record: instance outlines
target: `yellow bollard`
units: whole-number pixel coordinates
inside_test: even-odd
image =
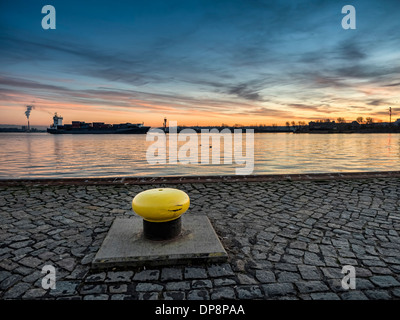
[[[173,238],[180,234],[181,230],[181,215],[187,211],[190,205],[190,200],[188,195],[184,192],[180,190],[171,188],[159,188],[155,189],[150,189],[137,194],[132,201],[132,208],[134,212],[143,218],[144,236],[149,239],[154,240],[165,240]]]

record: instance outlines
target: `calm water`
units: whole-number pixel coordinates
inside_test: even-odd
[[[146,135],[53,135],[45,133],[0,133],[0,178],[37,178],[82,177],[139,176],[224,175],[235,175],[235,169],[242,166],[235,164],[195,164],[185,165],[181,164],[151,165],[146,161],[146,150],[153,142],[146,141]],[[313,134],[267,133],[254,135],[254,174],[277,174],[370,171],[400,170],[400,134]]]

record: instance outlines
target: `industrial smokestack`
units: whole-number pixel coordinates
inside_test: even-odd
[[[30,131],[29,117],[30,117],[31,110],[34,109],[34,106],[27,106],[26,109],[25,114],[27,118],[28,122],[28,131]]]

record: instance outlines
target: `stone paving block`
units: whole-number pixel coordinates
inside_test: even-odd
[[[286,263],[275,263],[275,268],[279,270],[290,271],[294,272],[297,271],[297,266],[296,264]]]
[[[187,293],[187,300],[209,300],[210,298],[209,294],[207,290],[192,290]]]
[[[380,275],[378,274],[387,275],[392,274],[392,272],[389,268],[379,267],[370,267],[369,269],[371,273],[371,275],[373,274]]]
[[[39,258],[44,261],[50,260],[51,258],[55,256],[55,253],[54,253],[50,251],[44,251],[44,252],[38,255],[38,259]]]
[[[92,252],[93,253],[90,253],[86,255],[82,258],[81,263],[82,265],[86,265],[91,264],[96,253]]]
[[[92,274],[86,277],[85,282],[103,282],[106,278],[107,275],[106,272],[102,272],[98,273]]]
[[[164,300],[184,300],[185,298],[185,293],[181,291],[170,291],[168,292],[164,292],[163,295]]]
[[[277,278],[278,282],[284,283],[287,282],[293,282],[300,281],[301,279],[300,275],[296,272],[295,272],[282,271],[277,273]]]
[[[400,298],[400,288],[395,288],[397,289],[393,289],[392,292],[392,293],[395,297]]]
[[[361,278],[356,278],[355,285],[356,285],[356,289],[362,290],[369,289],[373,289],[374,287],[374,285],[370,280]]]
[[[64,258],[56,262],[56,264],[60,267],[65,269],[69,271],[72,271],[74,268],[76,264],[76,262],[74,258],[70,257],[71,258]]]
[[[390,276],[373,276],[369,278],[373,283],[379,287],[384,288],[391,287],[400,286],[400,282],[397,281],[394,277]]]
[[[269,254],[267,258],[269,260],[267,261],[276,262],[280,261],[281,257],[281,255],[279,254]]]
[[[362,262],[363,265],[371,267],[386,267],[386,265],[383,261],[376,259],[363,259]]]
[[[21,258],[25,256],[29,253],[33,251],[35,251],[30,247],[23,247],[25,248],[21,248],[13,251],[13,253],[16,259]],[[33,257],[33,254],[32,255]]]
[[[108,271],[105,280],[105,282],[130,282],[132,278],[134,272],[132,271]]]
[[[320,252],[319,245],[315,243],[310,243],[308,246],[308,250],[309,252],[318,253]]]
[[[272,298],[278,296],[284,296],[292,294],[296,294],[296,291],[293,284],[291,283],[270,283],[272,284],[267,284],[262,286],[267,298]]]
[[[387,300],[391,299],[390,293],[384,290],[367,290],[363,292],[366,294],[364,295],[368,296],[369,299],[376,300]]]
[[[191,285],[189,281],[177,281],[175,282],[170,282],[166,283],[166,290],[171,291],[188,290],[191,288]]]
[[[237,295],[239,299],[262,299],[264,296],[260,289],[260,287],[258,286],[252,285],[254,286],[245,285],[241,285],[243,286],[237,286],[236,289]]]
[[[138,272],[134,275],[133,280],[134,281],[149,281],[158,280],[160,275],[160,271],[158,270],[145,270]]]
[[[342,286],[341,280],[343,279],[341,278],[339,279],[329,279],[325,280],[325,283],[329,286],[330,290],[336,293],[338,293],[346,291]]]
[[[193,280],[191,286],[193,289],[206,288],[212,288],[213,286],[211,280]]]
[[[153,291],[161,291],[163,288],[163,286],[159,284],[151,283],[138,283],[136,286],[136,291],[144,291],[148,292]]]
[[[185,280],[186,279],[203,279],[207,278],[207,273],[205,268],[199,267],[186,267],[184,273]]]
[[[23,296],[22,295],[22,299],[32,300],[33,299],[39,299],[43,297],[47,292],[45,289],[39,288],[32,288],[28,290],[27,290]]]
[[[335,267],[339,268],[340,266],[338,262],[336,257],[325,256],[324,258],[325,264],[328,267]]]
[[[271,283],[276,282],[275,274],[271,271],[265,270],[256,270],[255,276],[258,281],[262,283]]]
[[[302,250],[294,249],[290,249],[290,247],[287,251],[290,256],[300,256],[300,257],[304,255],[304,251]],[[286,262],[288,262],[286,256],[285,257],[284,255],[283,260]],[[301,259],[300,260],[301,262]]]
[[[212,290],[211,297],[212,300],[218,300],[227,299],[232,300],[236,298],[234,289],[229,287],[220,287],[222,288],[217,288]]]
[[[12,286],[20,280],[21,280],[22,276],[20,275],[15,274],[11,274],[0,283],[0,290],[6,291],[4,290],[6,290]]]
[[[41,274],[41,270],[39,270],[32,272],[32,273],[25,276],[21,279],[23,281],[29,283],[35,283],[38,279],[42,279],[44,275],[45,274]]]
[[[355,268],[356,272],[356,276],[359,277],[369,277],[373,275],[373,274],[370,269],[364,268],[358,266],[358,267]]]
[[[34,268],[38,267],[38,266],[43,264],[43,262],[39,259],[35,257],[25,257],[18,261],[18,263],[23,265],[27,267]]]
[[[16,267],[15,272],[24,276],[29,275],[35,272],[35,270],[31,268],[23,267],[25,266],[21,266],[17,268]]]
[[[55,296],[75,295],[77,292],[77,290],[79,283],[78,281],[65,281],[61,280],[63,281],[56,281],[56,288],[54,289],[50,289],[49,292],[50,295]]]
[[[303,252],[307,247],[307,243],[305,242],[296,240],[296,241],[291,242],[289,246],[292,248],[297,249],[301,249],[299,250]]]
[[[321,276],[319,272],[318,271],[317,267],[313,266],[305,265],[299,265],[298,267],[302,278],[305,280],[320,280],[321,278]]]
[[[246,264],[246,262],[244,260],[240,259],[236,259],[231,262],[232,267],[232,270],[239,272],[245,272]]]
[[[182,270],[181,268],[163,268],[161,271],[161,281],[181,280],[183,279],[183,275]]]
[[[238,282],[241,284],[256,284],[258,283],[257,280],[252,277],[252,276],[247,274],[239,273],[238,275],[237,273]]]
[[[30,246],[35,242],[32,240],[26,240],[28,241],[23,241],[15,242],[9,245],[9,247],[14,248],[12,249],[17,249],[24,248],[28,246]]]
[[[301,264],[303,263],[303,259],[302,256],[286,254],[284,254],[281,259],[282,262],[296,265]],[[304,252],[303,253],[304,255]]]
[[[214,285],[217,286],[232,286],[236,284],[236,281],[230,278],[216,278],[218,279],[214,279]]]
[[[92,294],[88,295],[85,295],[83,298],[83,300],[108,300],[109,298],[110,297],[106,294]]]
[[[119,284],[115,285],[110,285],[108,289],[110,293],[114,294],[117,293],[126,293],[127,291],[128,286],[125,284]]]
[[[304,257],[304,263],[309,265],[316,266],[325,266],[325,264],[317,254],[312,252],[305,252]]]
[[[110,296],[110,300],[119,300],[117,301],[126,300],[133,300],[133,297],[131,295],[121,294],[111,294]]]
[[[106,293],[107,289],[107,286],[104,284],[84,284],[80,289],[80,294],[85,295],[101,294]]]
[[[18,283],[5,292],[3,299],[14,299],[18,298],[31,288],[31,285],[27,283],[21,282],[19,283]]]
[[[309,293],[314,292],[325,291],[329,290],[327,286],[322,282],[313,280],[314,281],[300,281],[295,283],[300,293]]]
[[[324,276],[329,279],[342,279],[344,275],[341,272],[342,269],[340,268],[322,267],[321,269],[323,273]]]
[[[89,271],[89,269],[87,266],[83,266],[78,264],[74,269],[65,279],[68,280],[80,280],[84,278],[86,278],[85,277]]]
[[[343,300],[368,300],[368,298],[362,291],[356,290],[351,290],[346,292],[345,292],[341,294],[342,301]]]
[[[336,257],[337,255],[336,248],[334,246],[330,245],[320,245],[319,247],[324,257]]]
[[[234,275],[234,273],[230,265],[231,264],[226,263],[224,264],[215,264],[207,267],[208,273],[210,277],[223,277],[230,276]]]
[[[325,292],[321,293],[311,293],[310,295],[313,300],[340,300],[340,298],[337,294],[329,292],[325,293]]]

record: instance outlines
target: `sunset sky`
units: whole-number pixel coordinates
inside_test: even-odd
[[[164,118],[178,121],[178,125],[263,124],[283,124],[287,121],[310,120],[343,117],[347,120],[353,120],[360,116],[389,121],[388,108],[392,107],[394,120],[400,117],[400,0],[362,1],[358,0],[334,1],[315,0],[299,1],[224,0],[146,1],[118,1],[0,0],[0,124],[26,124],[25,110],[27,105],[34,104],[30,119],[31,125],[49,125],[54,112],[61,114],[66,124],[76,119],[87,122],[100,121],[109,123],[140,122],[153,126],[161,126]],[[41,26],[43,5],[52,4],[56,10],[56,30],[44,30]],[[342,29],[342,6],[352,4],[356,9],[356,30]]]

